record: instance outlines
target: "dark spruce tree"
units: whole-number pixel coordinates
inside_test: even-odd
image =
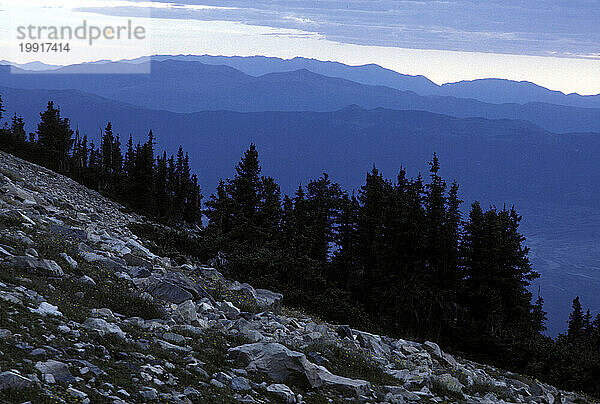
[[[133,207],[137,210],[151,215],[155,205],[154,196],[154,137],[151,130],[148,135],[148,140],[143,144],[138,143],[134,152],[134,158],[131,176],[128,180],[130,183],[128,199]]]
[[[360,297],[368,311],[377,311],[379,304],[383,302],[381,291],[381,285],[385,280],[387,271],[384,264],[384,247],[385,243],[384,236],[384,230],[389,213],[391,190],[391,184],[385,180],[379,171],[374,166],[366,177],[366,182],[359,192],[358,200],[360,204],[357,223],[357,237],[359,241],[357,245],[358,266],[352,276],[355,296]]]
[[[161,155],[157,156],[156,161],[156,172],[154,177],[155,185],[154,183],[155,197],[155,208],[154,215],[159,218],[165,219],[172,215],[172,206],[171,202],[172,198],[172,187],[168,180],[168,161],[166,151]]]
[[[258,224],[258,209],[260,201],[261,185],[261,180],[260,176],[261,170],[258,153],[254,144],[251,144],[236,167],[236,173],[233,179],[227,181],[227,192],[231,199],[232,210],[232,229],[231,240],[243,244],[247,244],[258,248],[259,242],[257,238]]]
[[[233,226],[233,202],[229,195],[228,195],[225,182],[221,179],[216,189],[216,192],[212,194],[210,198],[206,203],[206,207],[205,214],[209,220],[209,224],[207,230],[214,238],[220,240],[232,230]]]
[[[572,307],[572,311],[569,317],[568,324],[567,337],[569,342],[573,345],[578,345],[584,342],[587,330],[585,317],[582,306],[579,299],[579,295],[573,300]]]
[[[121,149],[121,145],[119,137],[114,135],[111,122],[109,122],[106,127],[101,138],[101,144],[100,148],[101,156],[101,166],[99,183],[100,191],[113,195],[119,194],[122,179],[123,159]]]
[[[10,132],[12,136],[14,142],[17,148],[24,148],[27,140],[27,135],[25,129],[24,130],[25,124],[23,118],[15,113],[11,120],[11,125]]]
[[[272,177],[265,177],[261,177],[260,198],[258,209],[258,226],[260,234],[257,236],[265,243],[280,243],[280,228],[282,216],[282,211],[281,192],[279,186]]]
[[[78,129],[76,129],[75,134],[75,138],[73,151],[71,161],[71,176],[87,185],[89,181],[86,179],[88,167],[88,158],[89,152],[87,142],[87,136],[81,137]]]
[[[44,155],[47,166],[55,171],[62,173],[67,173],[68,169],[69,155],[73,142],[73,132],[70,127],[69,118],[61,118],[60,110],[54,107],[54,103],[50,101],[47,106],[47,110],[40,114],[41,121],[38,125],[37,131],[38,141],[43,150]]]
[[[358,232],[358,222],[360,206],[358,199],[354,195],[350,196],[344,193],[340,202],[339,226],[336,237],[335,243],[338,248],[334,253],[332,262],[329,273],[330,280],[341,289],[349,291],[355,288],[351,285],[356,285],[356,279],[351,277],[356,275],[359,262],[358,247],[360,243]]]
[[[334,242],[336,236],[337,226],[343,193],[339,184],[332,182],[325,172],[322,176],[315,180],[310,181],[306,188],[305,212],[306,218],[305,226],[310,238],[310,245],[307,252],[309,257],[314,260],[323,264],[329,261],[330,243]]]

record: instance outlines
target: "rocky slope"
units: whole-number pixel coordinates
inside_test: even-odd
[[[282,307],[282,295],[225,279],[217,270],[196,261],[181,265],[151,252],[127,226],[146,219],[126,212],[124,208],[60,175],[0,152],[0,402],[128,403],[149,402],[191,403],[242,402],[324,403],[329,402],[504,402],[557,403],[586,402],[586,398],[525,377],[451,356],[431,342],[420,343],[370,334],[344,326],[324,323]]]

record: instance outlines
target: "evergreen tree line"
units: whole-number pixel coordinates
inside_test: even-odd
[[[600,358],[600,317],[593,321],[590,314],[571,314],[568,333],[554,340],[544,336],[546,316],[541,295],[534,299],[527,286],[540,275],[531,268],[524,236],[519,231],[520,216],[513,207],[483,209],[477,201],[471,205],[467,218],[462,218],[458,183],[449,184],[439,175],[440,164],[436,154],[432,159],[427,181],[421,177],[408,178],[403,167],[394,181],[387,180],[375,167],[367,174],[365,183],[355,195],[346,191],[325,174],[298,189],[293,196],[283,195],[273,178],[262,176],[257,148],[252,144],[238,164],[234,178],[221,181],[216,191],[207,202],[205,212],[209,220],[203,239],[211,254],[222,251],[229,260],[224,269],[236,279],[283,292],[287,305],[301,307],[323,318],[401,337],[433,340],[473,358],[507,367],[567,388],[599,394]]]
[[[78,130],[73,131],[68,118],[62,117],[60,111],[51,100],[45,111],[41,113],[36,133],[26,134],[24,119],[15,114],[0,132],[0,148],[15,155],[49,168],[59,173],[67,175],[90,188],[96,190],[125,204],[135,211],[169,223],[185,222],[193,224],[201,222],[201,194],[196,175],[191,174],[188,154],[180,147],[176,156],[167,156],[166,151],[155,157],[155,139],[151,130],[146,142],[134,144],[131,134],[123,152],[119,135],[115,134],[110,121],[101,133],[99,145],[95,145],[93,141],[89,141],[86,135],[81,136]],[[0,120],[4,110],[0,97]]]

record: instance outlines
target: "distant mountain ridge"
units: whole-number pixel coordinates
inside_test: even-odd
[[[528,81],[517,81],[495,78],[467,80],[439,85],[422,75],[407,75],[373,64],[350,66],[342,63],[298,57],[288,59],[260,56],[242,57],[238,56],[182,55],[156,55],[151,58],[158,61],[169,60],[196,61],[206,64],[221,64],[235,68],[249,75],[258,76],[270,73],[306,69],[325,76],[342,78],[363,84],[374,85],[381,85],[404,91],[412,91],[421,95],[450,96],[460,98],[471,98],[488,103],[514,103],[523,104],[531,102],[539,102],[586,108],[600,108],[600,95],[590,95],[568,94],[558,91],[554,91]],[[149,57],[131,60],[135,62],[148,61]]]
[[[36,61],[22,64],[15,63],[5,60],[0,60],[0,65],[13,66],[17,68],[32,71],[46,71],[55,69],[63,66],[58,65],[51,65]]]
[[[489,119],[506,119],[527,120],[550,131],[558,133],[575,132],[600,132],[600,109],[582,108],[540,103],[514,104],[490,104],[475,100],[443,96],[423,96],[411,91],[402,91],[384,86],[367,85],[340,78],[324,76],[306,69],[265,74],[257,77],[248,75],[234,68],[222,65],[212,65],[188,61],[167,60],[151,62],[151,74],[134,74],[148,68],[135,63],[117,62],[68,66],[47,72],[36,72],[20,71],[20,75],[11,73],[15,68],[0,65],[0,86],[29,89],[74,89],[145,108],[187,113],[210,110],[229,110],[243,112],[278,111],[333,111],[355,104],[367,109],[380,107],[399,110],[419,110],[464,118],[471,117],[481,117]]]
[[[441,90],[444,95],[450,95],[461,98],[472,98],[491,103],[516,103],[539,102],[561,105],[588,108],[596,108],[600,107],[600,95],[581,95],[573,93],[569,94],[564,94],[563,92],[550,90],[531,82],[523,81],[518,82],[504,79],[491,78],[468,81],[462,81],[454,83],[446,83],[441,86]]]
[[[368,64],[355,66],[333,61],[324,61],[310,58],[296,57],[290,59],[262,56],[246,56],[178,55],[154,55],[149,57],[144,57],[121,61],[122,63],[137,64],[152,61],[161,61],[170,60],[199,62],[204,64],[229,66],[252,76],[260,76],[265,74],[306,69],[325,76],[341,78],[367,85],[381,85],[403,91],[412,91],[421,95],[450,96],[460,98],[471,98],[488,103],[512,103],[523,104],[533,102],[538,102],[585,108],[600,108],[600,95],[581,95],[574,93],[569,94],[549,89],[528,81],[517,81],[499,78],[490,78],[460,81],[439,85],[422,75],[412,75],[404,74],[373,64]],[[54,70],[63,66],[49,65],[38,62],[23,64],[17,64],[2,60],[0,65],[13,65],[19,68],[32,71]],[[89,62],[84,65],[101,65],[113,63],[107,59],[94,62]]]

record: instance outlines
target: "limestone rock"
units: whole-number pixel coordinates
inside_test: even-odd
[[[51,224],[50,227],[51,232],[63,238],[67,238],[78,241],[84,242],[88,240],[88,234],[85,230],[71,227],[54,224]]]
[[[12,371],[7,371],[0,373],[0,390],[9,389],[13,389],[18,390],[29,387],[34,384],[31,380]]]
[[[53,376],[56,381],[66,383],[70,383],[74,381],[74,377],[72,376],[68,368],[67,364],[54,360],[49,360],[45,362],[36,362],[35,368],[43,374],[49,374]]]
[[[59,256],[64,259],[71,268],[72,269],[77,269],[78,267],[78,263],[71,257],[65,253],[60,253]]]
[[[257,304],[264,309],[274,311],[272,312],[278,313],[281,311],[282,305],[283,295],[279,293],[274,292],[264,289],[256,289],[256,296]]]
[[[0,246],[0,258],[12,257],[14,255],[8,251],[2,246]]]
[[[153,263],[149,260],[140,256],[129,253],[123,255],[123,258],[129,267],[130,266],[143,267],[149,269],[150,271],[153,267]]]
[[[190,324],[197,321],[197,312],[195,303],[191,300],[187,300],[177,306],[177,312],[182,318],[185,323]]]
[[[161,282],[149,290],[149,293],[155,298],[169,302],[179,304],[192,299],[193,295],[187,290],[177,285],[170,282]]]
[[[347,338],[351,340],[355,339],[354,338],[352,331],[348,325],[340,325],[336,330],[336,331],[338,335],[341,339]]]
[[[215,300],[202,288],[194,283],[186,276],[182,273],[173,271],[175,272],[169,272],[163,275],[158,283],[150,288],[149,292],[156,298],[178,304],[190,299],[195,300],[206,298],[211,301]]]
[[[230,384],[232,389],[238,391],[246,391],[251,389],[248,379],[244,377],[240,376],[236,376],[231,379]]]
[[[86,284],[92,286],[96,286],[96,282],[90,277],[86,275],[85,275],[80,278],[77,280],[81,283]]]
[[[308,386],[315,388],[328,388],[344,394],[352,394],[356,396],[368,393],[371,385],[366,381],[347,378],[331,374],[326,368],[312,363],[300,352],[292,351],[279,343],[255,343],[240,346],[230,349],[229,353],[231,357],[244,363],[248,371],[264,372],[272,379],[277,382],[286,382]]]
[[[293,391],[289,387],[284,384],[272,384],[267,387],[267,391],[274,394],[280,398],[287,404],[291,404],[296,403],[296,397]]]
[[[226,301],[218,303],[218,307],[224,314],[228,319],[233,320],[239,318],[240,314],[240,310],[230,302]]]
[[[46,302],[42,302],[38,308],[34,309],[30,309],[30,311],[44,316],[49,315],[57,316],[60,317],[64,315],[58,310],[58,307],[53,305]]]
[[[107,269],[115,271],[123,269],[127,264],[123,261],[121,262],[115,257],[110,258],[93,252],[86,252],[80,255],[84,258],[83,259],[90,263],[94,263],[104,269]]]
[[[32,272],[38,273],[42,275],[59,277],[65,275],[62,269],[55,261],[42,259],[42,260],[29,256],[16,256],[11,258],[10,265],[16,268],[21,269]]]
[[[110,334],[117,336],[121,339],[125,339],[125,334],[118,325],[109,323],[103,319],[99,318],[87,318],[83,324],[83,327],[97,332],[101,335]]]
[[[423,344],[423,346],[431,355],[437,359],[442,357],[442,352],[439,346],[433,342],[427,341]]]

